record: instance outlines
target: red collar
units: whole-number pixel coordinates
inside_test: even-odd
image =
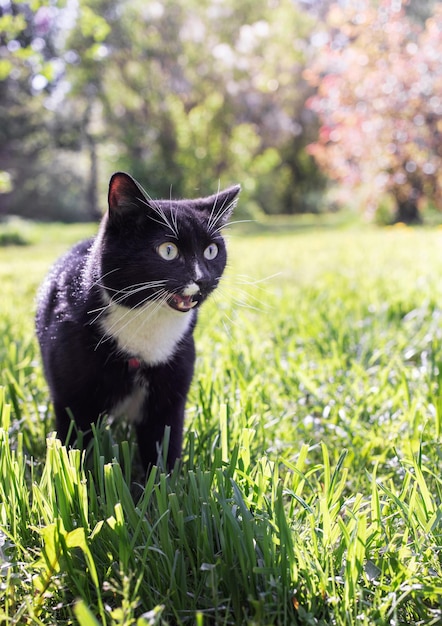
[[[128,364],[129,370],[136,370],[140,368],[141,366],[141,362],[138,358],[134,357],[133,357],[128,360]]]

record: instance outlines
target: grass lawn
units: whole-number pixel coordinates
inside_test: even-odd
[[[89,226],[36,226],[28,233],[33,245],[0,248],[1,309],[0,314],[0,356],[2,393],[0,405],[0,624],[208,625],[441,625],[442,621],[442,229],[323,227],[298,229],[287,223],[252,233],[239,226],[230,235],[230,267],[220,289],[202,309],[197,330],[198,365],[189,398],[183,460],[169,476],[157,468],[144,481],[131,463],[137,452],[126,428],[99,425],[89,456],[62,447],[52,434],[53,418],[33,330],[35,289],[52,261],[74,240],[93,231]]]

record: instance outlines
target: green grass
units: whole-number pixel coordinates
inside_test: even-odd
[[[29,237],[33,245],[0,249],[0,276],[2,288],[0,359],[4,392],[0,401],[0,622],[12,624],[148,625],[207,624],[397,625],[442,624],[442,230],[345,228],[295,229],[287,225],[250,234],[240,226],[230,237],[230,267],[222,287],[202,311],[197,331],[198,361],[188,405],[183,461],[169,476],[156,468],[143,483],[132,462],[137,450],[124,428],[122,441],[103,424],[98,427],[90,455],[63,448],[53,435],[53,417],[33,331],[34,294],[38,284],[54,257],[92,227],[36,227]]]

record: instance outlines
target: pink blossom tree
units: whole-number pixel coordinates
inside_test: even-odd
[[[326,173],[346,190],[363,189],[366,208],[375,210],[386,193],[395,200],[396,211],[395,220],[409,223],[420,221],[422,205],[428,201],[442,210],[442,7],[438,7],[422,28],[406,17],[401,3],[394,0],[381,0],[375,8],[371,1],[350,4],[345,10],[335,5],[331,7],[327,18],[329,31],[312,66],[305,73],[306,80],[317,88],[315,95],[309,99],[308,106],[318,114],[321,123],[318,140],[307,148]]]

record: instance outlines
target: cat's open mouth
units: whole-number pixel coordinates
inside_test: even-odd
[[[177,294],[173,294],[168,298],[167,302],[170,307],[174,309],[182,312],[186,312],[195,307],[198,303],[198,301],[192,299],[192,296],[188,296]]]

